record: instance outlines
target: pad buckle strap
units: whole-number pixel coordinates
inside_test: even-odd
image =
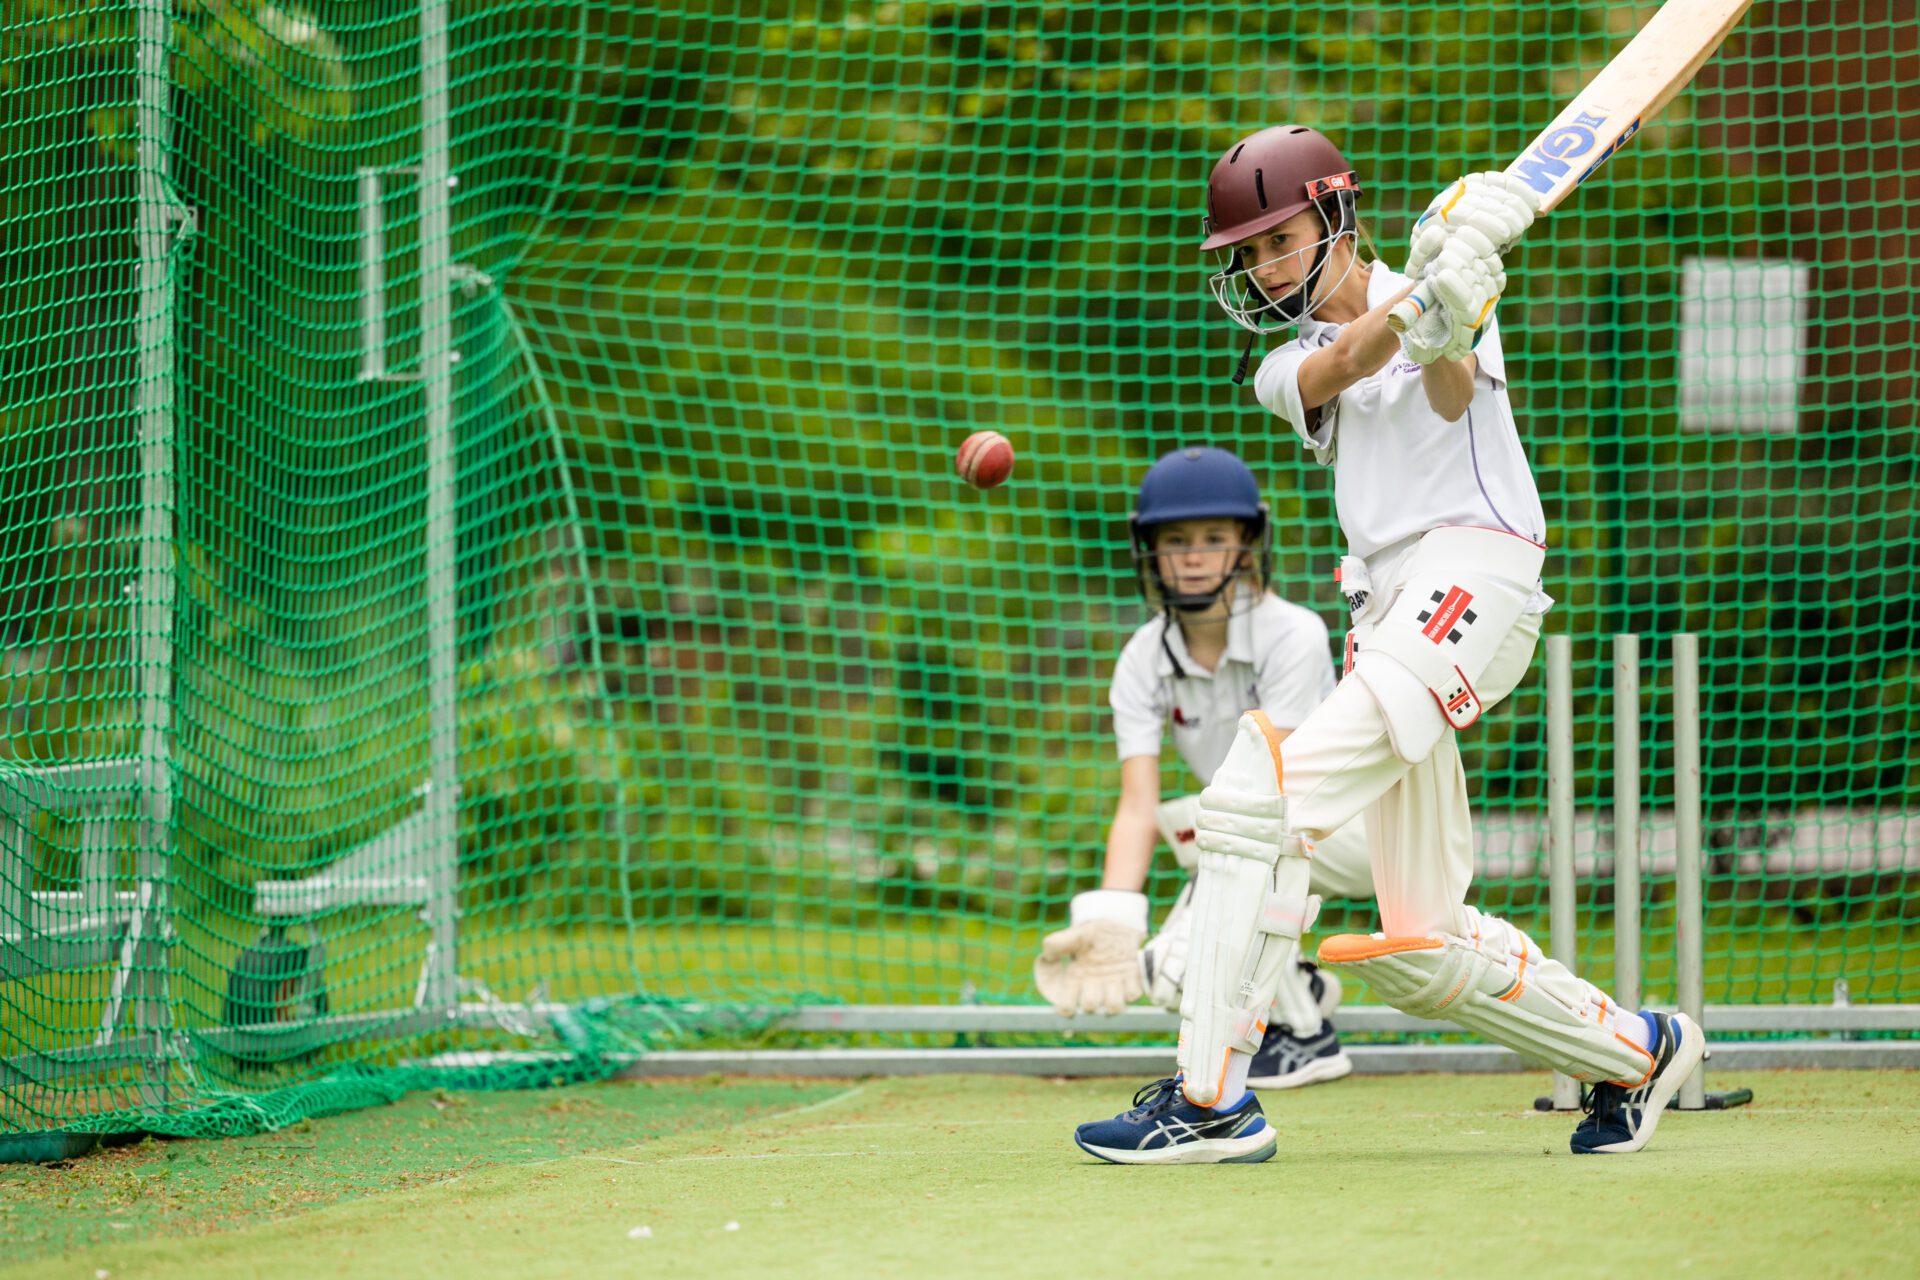
[[[1265,900],[1258,918],[1258,927],[1261,933],[1296,941],[1311,929],[1317,919],[1322,903],[1319,895],[1309,895],[1304,903],[1297,906],[1290,900],[1278,894],[1270,894]]]

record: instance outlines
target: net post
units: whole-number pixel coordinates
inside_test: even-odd
[[[132,612],[139,693],[138,810],[135,868],[139,890],[127,939],[138,942],[125,957],[134,1026],[139,1037],[150,1036],[157,1055],[142,1060],[143,1089],[150,1101],[164,1099],[169,1085],[165,1055],[171,1039],[171,1013],[167,971],[171,908],[166,889],[171,870],[173,798],[171,753],[175,610],[175,287],[171,261],[175,233],[186,219],[172,189],[171,49],[174,0],[142,0],[137,15],[138,157],[136,236],[139,256],[137,342],[139,373],[135,390],[140,468],[140,543]]]
[[[382,174],[378,167],[362,166],[357,171],[360,258],[359,325],[361,340],[361,362],[358,376],[361,381],[378,381],[387,378],[384,273],[385,241],[384,196]]]
[[[428,962],[422,977],[422,1001],[430,1008],[450,1007],[457,1001],[457,845],[458,841],[456,491],[453,391],[451,195],[448,63],[448,0],[425,0],[420,11],[421,161],[419,188],[422,332],[421,355],[427,458],[425,507],[428,703],[430,722],[430,786],[424,802],[428,823],[429,893],[425,914],[430,933]]]

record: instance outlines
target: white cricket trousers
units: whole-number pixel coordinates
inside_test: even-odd
[[[1455,730],[1448,726],[1427,759],[1410,766],[1395,753],[1379,704],[1365,685],[1350,675],[1281,745],[1282,781],[1291,826],[1312,841],[1321,841],[1359,815],[1365,816],[1372,874],[1384,932],[1391,936],[1470,935],[1473,930],[1463,912],[1475,862],[1468,793]],[[1488,710],[1504,700],[1525,676],[1541,632],[1541,615],[1521,616],[1475,687]]]

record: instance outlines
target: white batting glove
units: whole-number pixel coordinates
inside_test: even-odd
[[[1471,351],[1506,285],[1506,275],[1499,257],[1478,231],[1463,227],[1428,267],[1419,289],[1428,310],[1400,338],[1402,348],[1411,359],[1424,366],[1441,359],[1459,360]]]
[[[1455,329],[1478,329],[1486,323],[1506,285],[1506,273],[1498,255],[1478,231],[1463,227],[1429,265],[1421,287],[1430,301],[1437,301],[1451,313]]]
[[[1442,347],[1439,359],[1457,361],[1465,358],[1474,349],[1485,322],[1480,326],[1454,325],[1450,331],[1447,343]],[[1486,314],[1491,317],[1491,307]]]
[[[1428,308],[1415,323],[1399,335],[1400,344],[1407,357],[1425,367],[1442,358],[1454,336],[1452,316],[1443,305],[1430,300]]]
[[[1147,933],[1148,903],[1145,894],[1118,890],[1095,890],[1077,894],[1070,902],[1070,927],[1047,935],[1033,967],[1036,987],[1062,1017],[1083,1013],[1118,1014],[1145,991],[1139,952]]]
[[[1441,193],[1414,224],[1406,273],[1418,277],[1460,229],[1469,228],[1478,232],[1499,252],[1512,245],[1537,217],[1539,196],[1522,181],[1496,170],[1467,175]]]

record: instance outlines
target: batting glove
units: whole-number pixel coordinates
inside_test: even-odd
[[[1434,200],[1416,222],[1410,240],[1411,249],[1405,273],[1419,277],[1460,230],[1470,228],[1485,238],[1496,250],[1503,252],[1519,238],[1537,216],[1539,197],[1523,181],[1502,172],[1490,171],[1470,174],[1456,182]]]

